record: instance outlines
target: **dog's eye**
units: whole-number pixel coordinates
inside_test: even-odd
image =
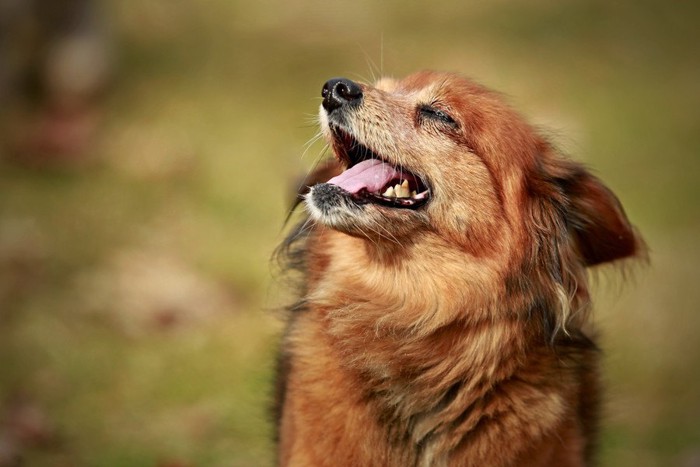
[[[449,114],[442,110],[432,106],[428,105],[424,105],[419,107],[419,112],[420,116],[426,118],[446,124],[453,128],[457,128],[457,123]]]

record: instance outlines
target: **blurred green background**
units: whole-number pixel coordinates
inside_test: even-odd
[[[422,68],[458,71],[501,91],[568,154],[592,166],[618,195],[650,247],[650,266],[634,266],[626,284],[612,271],[598,275],[596,317],[601,329],[607,391],[600,463],[605,466],[700,466],[700,292],[698,268],[700,261],[700,9],[697,2],[570,0],[561,1],[427,2],[227,1],[112,1],[93,5],[98,49],[86,68],[105,70],[99,85],[64,96],[42,81],[43,51],[57,36],[41,35],[32,13],[22,12],[29,24],[0,20],[0,67],[34,71],[6,85],[0,116],[2,131],[0,173],[0,466],[13,465],[20,456],[29,466],[266,466],[274,462],[268,411],[277,338],[281,328],[276,311],[285,296],[271,273],[270,255],[282,236],[282,225],[293,182],[321,155],[322,143],[304,145],[315,135],[321,85],[335,75],[366,81],[383,74],[399,77]]]

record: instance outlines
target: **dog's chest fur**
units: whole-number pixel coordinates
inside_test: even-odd
[[[361,244],[331,231],[319,234],[311,258],[305,303],[291,323],[286,340],[288,366],[286,398],[295,407],[284,407],[294,419],[298,436],[315,440],[311,466],[323,458],[330,460],[343,453],[352,453],[347,465],[459,465],[459,458],[469,459],[470,465],[539,465],[539,458],[528,459],[530,446],[516,444],[528,439],[546,440],[555,433],[569,435],[552,446],[563,443],[580,458],[585,447],[583,432],[594,428],[576,425],[581,413],[595,411],[593,404],[586,408],[579,394],[583,383],[594,380],[595,350],[585,342],[554,351],[537,328],[514,315],[496,317],[488,312],[488,300],[469,300],[465,293],[458,313],[471,319],[441,324],[438,316],[457,312],[440,308],[456,302],[453,296],[443,302],[435,298],[451,293],[463,293],[469,285],[440,275],[440,271],[430,272],[411,269],[410,253],[405,257],[411,278],[398,265],[380,265],[354,248]],[[396,290],[374,290],[381,283],[376,275],[393,273]],[[436,318],[415,327],[401,327],[410,315]],[[492,450],[493,439],[510,440],[508,450]],[[535,451],[548,462],[557,454],[555,448]],[[448,258],[442,258],[445,272],[450,270]]]

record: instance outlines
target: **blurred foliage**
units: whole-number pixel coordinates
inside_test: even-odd
[[[423,67],[459,71],[499,90],[567,152],[590,165],[613,188],[649,244],[651,265],[635,267],[630,282],[621,288],[614,270],[599,274],[597,314],[602,332],[608,393],[601,452],[602,466],[700,466],[700,289],[697,285],[700,256],[700,110],[699,7],[691,2],[550,0],[477,2],[322,2],[151,0],[101,3],[116,65],[108,95],[92,104],[99,117],[95,138],[79,160],[36,168],[16,163],[6,146],[0,173],[0,464],[19,454],[31,465],[270,465],[274,457],[268,412],[279,323],[274,312],[285,297],[271,278],[269,256],[280,238],[288,198],[297,177],[321,155],[323,144],[304,145],[316,134],[315,118],[322,83],[332,75],[368,80],[383,74],[402,76]],[[2,114],[5,124],[20,114]]]

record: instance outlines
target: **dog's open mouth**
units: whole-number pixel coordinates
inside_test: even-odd
[[[357,201],[367,203],[374,203],[390,207],[415,209],[425,204],[430,199],[430,191],[426,183],[418,176],[401,167],[392,165],[384,161],[383,158],[367,147],[357,141],[354,137],[339,129],[333,129],[333,148],[339,159],[347,163],[347,169],[341,174],[331,179],[327,183],[336,185],[348,192]]]

